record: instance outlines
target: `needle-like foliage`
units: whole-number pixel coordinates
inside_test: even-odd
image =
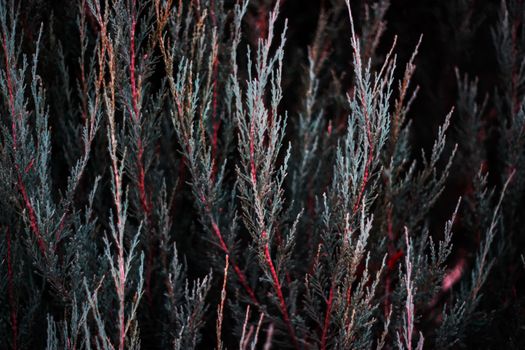
[[[398,55],[400,38],[386,36],[389,1],[382,0],[359,7],[349,0],[322,2],[315,31],[303,55],[287,52],[295,21],[286,19],[283,1],[74,0],[76,44],[62,43],[53,18],[31,34],[25,33],[23,1],[0,0],[0,349],[243,349],[398,349],[450,348],[469,343],[477,331],[511,312],[509,302],[516,280],[505,279],[505,269],[523,257],[520,211],[524,192],[525,58],[524,9],[520,2],[502,1],[498,23],[493,30],[495,56],[501,77],[490,97],[480,100],[478,82],[457,70],[457,104],[432,130],[434,138],[422,147],[415,141],[412,107],[419,89],[411,82],[417,74],[416,61],[426,39],[411,43],[411,53]],[[459,174],[466,188],[449,201],[441,199]],[[497,115],[497,123],[486,119],[488,111]],[[498,312],[493,300],[506,301]],[[494,142],[496,151],[486,149],[485,142]]]

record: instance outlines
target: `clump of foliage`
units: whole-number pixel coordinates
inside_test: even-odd
[[[76,0],[76,44],[62,44],[52,18],[27,36],[22,25],[23,2],[0,0],[0,349],[192,349],[196,348],[393,349],[451,348],[473,343],[472,338],[507,315],[517,316],[515,336],[504,340],[509,347],[522,345],[524,299],[516,294],[516,284],[522,273],[520,237],[523,218],[519,214],[524,192],[525,38],[523,5],[502,0],[499,20],[492,32],[500,77],[491,96],[480,101],[477,82],[457,71],[457,106],[443,117],[430,150],[416,146],[410,110],[419,89],[411,83],[416,70],[416,60],[423,38],[413,44],[412,53],[404,63],[397,56],[397,37],[381,52],[389,1],[384,0],[358,7],[338,0],[321,6],[317,26],[300,69],[286,59],[288,21],[280,15],[281,3],[268,1],[82,0]],[[437,220],[435,211],[452,173],[460,174],[465,184],[445,211],[448,219]],[[331,63],[341,61],[345,51],[352,60],[344,69]],[[301,70],[301,83],[290,83],[291,70]],[[455,246],[457,231],[472,241]],[[296,103],[285,106],[285,96],[293,95]],[[459,143],[449,142],[451,128]],[[497,117],[486,118],[489,107]]]

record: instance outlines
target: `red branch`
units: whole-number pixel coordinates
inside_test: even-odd
[[[146,193],[145,176],[145,171],[143,163],[143,158],[144,148],[141,140],[139,137],[138,142],[137,160],[138,174],[138,187],[141,205],[145,214],[146,214],[146,218],[149,218],[151,211],[151,203]]]
[[[275,290],[277,294],[279,300],[281,311],[285,323],[288,329],[289,334],[296,349],[300,348],[296,338],[295,332],[290,320],[286,304],[279,279],[271,257],[268,243],[266,243],[264,247],[264,251],[266,263],[267,263],[271,273]],[[262,238],[265,239],[267,235],[265,230],[262,233]]]
[[[353,214],[356,214],[360,206],[364,192],[368,183],[370,176],[372,161],[373,161],[374,145],[372,141],[372,135],[369,117],[366,109],[366,105],[363,94],[361,94],[361,101],[364,111],[364,115],[366,127],[366,134],[370,149],[365,166],[365,170],[361,184],[361,187],[359,191],[358,196],[353,208]],[[326,343],[329,325],[330,325],[331,311],[333,300],[333,293],[334,285],[332,280],[332,282],[329,293],[329,298],[327,302],[327,306],[321,341],[321,348],[322,350],[326,349]],[[350,288],[347,291],[347,300],[350,300],[351,294]]]
[[[346,303],[347,307],[351,305],[350,304],[352,300],[352,287],[351,285],[347,287],[346,294]],[[349,323],[350,320],[349,319],[347,323]]]
[[[363,196],[367,184],[369,180],[369,176],[371,169],[370,170],[373,159],[374,147],[372,140],[372,135],[370,123],[370,119],[367,112],[367,106],[364,94],[361,90],[361,104],[362,104],[366,127],[366,134],[370,149],[369,148],[369,152],[365,167],[365,171],[361,185],[361,188],[357,200],[354,205],[353,212],[356,213],[358,209]]]
[[[18,332],[17,311],[14,293],[14,276],[12,263],[11,242],[11,237],[10,232],[8,227],[6,231],[7,249],[7,258],[8,280],[8,298],[11,310],[10,315],[11,320],[12,342],[12,349],[17,350],[18,346],[17,345]]]
[[[212,227],[215,234],[219,241],[220,246],[224,253],[230,256],[230,262],[235,272],[239,279],[241,284],[249,295],[252,300],[255,304],[259,304],[254,292],[248,283],[245,275],[235,262],[231,259],[231,255],[227,245],[224,240],[222,236],[221,232],[218,226],[215,221],[211,219],[212,223]]]
[[[130,82],[132,94],[132,100],[133,114],[132,118],[136,123],[140,123],[140,113],[138,99],[139,101],[139,92],[137,87],[136,76],[135,40],[136,20],[135,15],[133,15],[130,32]],[[139,134],[137,144],[137,157],[138,179],[138,186],[141,205],[147,218],[150,214],[151,208],[146,192],[145,185],[145,171],[143,161],[144,148],[141,137]]]
[[[133,9],[130,33],[130,81],[132,96],[132,106],[133,110],[132,119],[140,128],[139,92],[137,85],[136,76],[135,38],[136,24],[136,17]],[[151,213],[151,203],[146,192],[146,177],[143,157],[144,153],[144,147],[142,139],[142,135],[137,135],[137,158],[136,163],[138,174],[138,181],[137,185],[139,194],[140,203],[146,220],[146,224],[150,223]],[[145,278],[146,290],[146,296],[151,304],[151,281],[153,253],[153,249],[150,235],[147,236],[150,241],[148,249],[146,263],[146,274]]]
[[[399,260],[403,255],[403,251],[395,251],[394,241],[395,237],[394,236],[392,214],[392,207],[388,205],[387,210],[387,232],[389,240],[388,245],[388,252],[389,258],[387,262],[387,267],[386,276],[384,308],[385,316],[389,314],[391,302],[390,301],[390,295],[392,291],[392,282],[391,273]]]
[[[130,82],[132,94],[132,100],[133,114],[132,118],[136,123],[140,123],[140,113],[138,105],[139,94],[136,81],[136,75],[135,41],[136,19],[134,15],[133,16],[130,32]],[[138,179],[138,186],[141,205],[147,218],[149,215],[151,210],[149,201],[147,197],[145,186],[145,172],[143,160],[144,147],[142,141],[141,136],[139,134],[137,144],[137,157]]]
[[[66,208],[66,210],[61,217],[58,227],[58,228],[55,234],[55,243],[57,243],[60,241],[62,232],[64,230],[68,212]],[[56,244],[54,248],[55,249],[55,253],[58,246]]]
[[[46,246],[39,230],[36,216],[27,192],[26,187],[23,181],[21,171],[19,165],[15,163],[15,167],[17,175],[17,184],[29,216],[30,226],[32,231],[36,238],[39,249],[44,257],[46,256]],[[5,33],[2,33],[2,46],[4,53],[6,68],[6,79],[9,98],[9,105],[11,113],[11,129],[15,162],[16,163],[17,140],[16,121],[17,117],[15,112],[13,87],[12,82],[12,78],[10,72],[11,63],[9,59],[10,55],[7,46],[7,42]],[[30,169],[31,161],[25,169]]]
[[[18,165],[15,166],[17,172],[18,182],[18,186],[24,202],[26,208],[28,212],[30,225],[31,229],[37,240],[37,243],[40,251],[45,258],[47,248],[38,226],[37,218],[28,195],[27,191],[20,172]]]
[[[254,156],[255,151],[255,147],[254,140],[255,132],[253,120],[251,121],[250,130],[250,159],[251,175],[253,183],[255,184],[257,180],[256,168]]]
[[[398,250],[398,251],[391,255],[388,260],[387,262],[387,266],[390,271],[394,270],[395,267],[398,261],[404,256],[404,252],[402,250]]]
[[[370,122],[368,115],[366,111],[366,105],[363,94],[361,94],[361,102],[363,106],[364,111],[364,115],[366,127],[366,134],[370,149],[365,166],[365,170],[358,196],[353,208],[353,214],[356,214],[360,206],[364,192],[368,183],[370,177],[371,167],[373,159],[374,147],[372,140],[372,136]],[[326,349],[326,339],[330,322],[332,304],[333,300],[333,290],[334,286],[332,281],[329,294],[329,298],[327,302],[327,307],[324,325],[322,334],[321,343],[321,349]],[[347,292],[347,300],[350,300],[351,294],[350,288]]]

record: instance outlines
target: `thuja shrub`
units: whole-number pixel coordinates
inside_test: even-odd
[[[269,1],[75,0],[75,44],[62,43],[53,17],[28,34],[25,2],[0,0],[0,349],[9,349],[283,349],[394,349],[453,348],[469,344],[522,346],[524,301],[517,284],[523,277],[522,216],[520,210],[524,194],[525,58],[524,8],[520,2],[502,1],[498,21],[492,32],[499,81],[493,82],[491,96],[479,97],[477,81],[457,70],[457,106],[443,116],[431,148],[422,150],[414,141],[410,108],[419,90],[411,82],[422,37],[404,63],[397,59],[396,37],[381,51],[389,2],[385,0],[359,6],[338,0],[322,6],[306,57],[286,58],[288,21],[280,15],[280,3]],[[453,174],[465,184],[445,210],[449,219],[437,220],[434,209]],[[506,318],[513,319],[510,331],[486,331],[501,327]],[[288,110],[283,102],[285,95],[295,97]],[[446,141],[451,131],[459,143]],[[291,76],[300,70],[300,84]]]

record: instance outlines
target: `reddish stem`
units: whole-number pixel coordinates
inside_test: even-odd
[[[270,270],[271,275],[273,280],[274,288],[277,294],[279,300],[281,311],[283,318],[288,330],[289,334],[296,349],[300,348],[296,338],[295,332],[290,320],[286,304],[279,279],[271,257],[268,242],[264,246],[264,253],[266,262]],[[265,230],[262,233],[262,238],[265,239],[267,235]]]
[[[138,124],[140,120],[140,113],[138,105],[139,94],[136,81],[136,71],[135,42],[136,19],[134,15],[133,16],[130,31],[130,81],[132,96],[132,106],[133,110],[132,119]],[[138,146],[137,163],[139,174],[139,187],[141,199],[141,203],[146,212],[148,208],[145,192],[144,179],[144,168],[142,163],[143,149],[142,141],[139,134]]]
[[[30,224],[31,229],[36,238],[39,249],[42,255],[45,257],[47,248],[38,226],[37,218],[28,195],[27,191],[17,164],[15,167],[17,171],[18,182],[18,186],[24,202],[26,208],[28,212]]]
[[[14,94],[10,70],[11,66],[9,58],[10,54],[7,47],[7,42],[5,33],[2,33],[2,45],[4,53],[4,57],[6,66],[6,79],[9,98],[9,105],[11,113],[11,129],[13,146],[15,161],[15,167],[17,175],[17,182],[19,190],[22,196],[26,208],[28,212],[31,229],[37,240],[37,242],[40,251],[45,258],[46,255],[46,246],[39,230],[36,216],[28,195],[27,192],[26,187],[22,179],[22,175],[18,164],[16,158],[17,145],[16,116],[14,102]]]
[[[256,297],[254,292],[248,283],[245,275],[235,262],[232,260],[230,252],[226,243],[224,240],[220,230],[213,218],[211,218],[211,223],[214,233],[219,240],[219,244],[224,253],[230,257],[230,262],[243,287],[249,295],[252,300],[255,304],[259,304]]]
[[[346,302],[347,306],[349,306],[352,300],[352,290],[351,285],[347,287],[346,296]]]
[[[65,224],[68,212],[67,213],[67,209],[66,209],[61,218],[59,223],[58,228],[55,234],[55,243],[57,243],[59,242],[61,238],[61,234],[64,228],[65,228]],[[56,244],[54,248],[56,252],[57,246]]]
[[[138,174],[138,187],[140,203],[145,217],[148,234],[149,245],[148,249],[145,269],[146,271],[145,281],[147,298],[150,303],[152,302],[151,295],[151,279],[153,259],[152,254],[153,254],[152,239],[150,232],[149,226],[151,215],[151,203],[146,192],[146,182],[145,177],[146,175],[143,158],[144,152],[144,146],[142,140],[142,135],[138,135],[137,140],[137,159],[136,163]],[[140,121],[139,98],[139,91],[136,80],[136,67],[135,44],[136,18],[134,9],[133,8],[132,21],[130,31],[130,82],[132,94],[132,102],[133,114],[132,119],[141,130]]]
[[[132,100],[133,114],[132,119],[140,125],[140,113],[138,100],[139,98],[139,94],[136,81],[136,74],[135,41],[136,19],[134,15],[133,16],[130,32],[130,82],[132,93]],[[141,205],[148,219],[151,210],[147,196],[145,186],[145,171],[143,161],[144,146],[140,134],[137,141],[137,157],[138,179],[138,186]]]
[[[252,119],[250,127],[250,159],[251,175],[253,183],[255,184],[257,180],[256,168],[255,161],[254,152],[255,154],[255,146],[254,141],[255,127]]]
[[[394,269],[398,261],[404,256],[404,253],[401,249],[393,254],[390,254],[390,256],[387,262],[387,266],[389,271],[395,270]]]
[[[140,201],[143,210],[147,219],[150,217],[151,211],[151,204],[146,192],[145,175],[145,171],[143,161],[143,157],[144,149],[142,141],[139,136],[139,139],[137,140],[138,146],[137,157],[138,179],[138,186]]]

